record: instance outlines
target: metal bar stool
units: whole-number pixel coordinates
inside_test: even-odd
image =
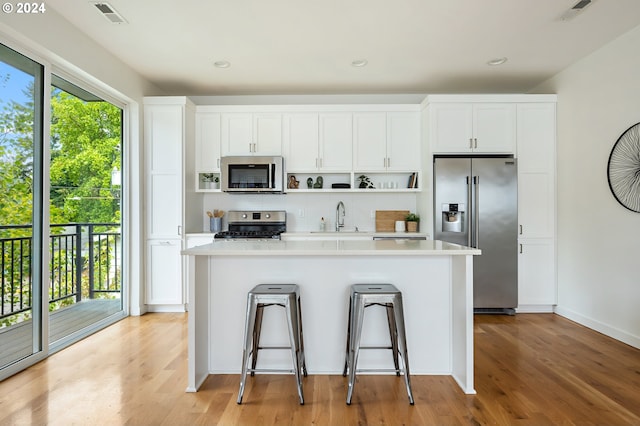
[[[348,384],[347,405],[351,404],[352,397],[355,384],[356,373],[368,370],[357,370],[357,362],[360,349],[390,349],[393,353],[394,369],[388,371],[395,371],[398,376],[403,372],[410,405],[415,404],[411,388],[409,363],[408,358],[402,298],[402,293],[394,286],[390,284],[353,284],[351,288],[345,362],[343,376],[349,375]],[[364,309],[374,305],[386,308],[391,344],[387,346],[371,346],[361,347],[360,344],[363,327]],[[400,368],[399,357],[402,359],[403,369]],[[367,371],[385,371],[376,369]]]
[[[302,384],[302,376],[307,376],[307,372],[305,360],[302,327],[302,321],[299,286],[295,284],[262,284],[256,286],[248,293],[241,378],[237,403],[241,405],[248,371],[253,376],[255,372],[284,372],[293,373],[296,378],[298,393],[301,406],[304,402]],[[263,347],[259,346],[263,313],[264,308],[269,306],[279,306],[285,308],[288,326],[290,346],[277,346]],[[290,349],[292,354],[293,366],[292,370],[270,369],[256,369],[258,351],[263,349]]]

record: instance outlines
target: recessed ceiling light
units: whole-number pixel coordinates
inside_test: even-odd
[[[214,66],[218,68],[229,68],[231,64],[229,63],[231,62],[226,61],[222,60],[224,61],[218,61],[214,62]]]
[[[495,58],[488,61],[487,64],[491,66],[496,66],[504,64],[507,60],[507,58],[506,57],[503,57],[499,58]]]
[[[353,60],[351,63],[352,66],[357,67],[363,67],[367,65],[368,63],[369,62],[365,59],[356,59],[358,60]]]

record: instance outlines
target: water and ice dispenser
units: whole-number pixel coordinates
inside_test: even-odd
[[[446,203],[442,205],[442,232],[456,232],[460,233],[464,232],[465,210],[465,204],[457,203]]]

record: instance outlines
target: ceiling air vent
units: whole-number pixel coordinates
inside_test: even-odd
[[[119,24],[127,22],[109,3],[103,2],[93,2],[94,5],[100,12],[109,22]]]
[[[571,8],[564,13],[560,18],[560,20],[565,21],[572,19],[594,2],[596,0],[580,0]]]

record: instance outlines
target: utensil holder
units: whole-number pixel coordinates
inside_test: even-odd
[[[222,227],[222,218],[220,217],[214,217],[210,218],[210,231],[213,232],[220,232]]]

